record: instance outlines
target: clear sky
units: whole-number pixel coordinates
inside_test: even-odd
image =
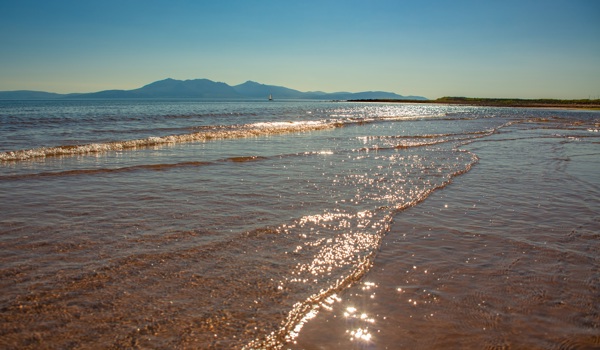
[[[205,78],[234,85],[250,80],[272,85],[280,85],[303,91],[319,90],[328,92],[380,90],[436,98],[444,96],[546,98],[595,98],[600,96],[600,0],[498,0],[454,1],[348,0],[344,1],[316,0],[289,1],[283,0],[100,0],[96,1],[64,0],[0,0],[0,90],[37,90],[55,92],[91,92],[109,89],[133,89],[164,78],[185,79]]]

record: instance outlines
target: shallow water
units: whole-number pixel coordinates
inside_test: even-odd
[[[339,293],[321,306],[317,315],[306,323],[292,348],[404,349],[475,348],[498,349],[600,349],[600,202],[600,176],[590,176],[600,168],[597,139],[587,140],[585,133],[561,123],[528,124],[509,127],[492,137],[475,141],[463,147],[478,155],[481,161],[467,174],[455,180],[453,184],[433,194],[423,203],[397,214],[371,269],[361,282]]]
[[[111,101],[3,102],[0,118],[0,202],[0,344],[4,348],[261,348],[302,347],[432,348],[461,344],[475,348],[506,345],[547,348],[557,344],[597,344],[599,271],[598,254],[599,121],[598,113],[561,111],[440,106],[304,102]]]

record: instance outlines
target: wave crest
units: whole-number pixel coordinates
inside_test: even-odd
[[[219,126],[193,133],[158,137],[153,136],[143,139],[119,141],[78,145],[64,145],[52,147],[42,147],[33,149],[10,151],[0,153],[0,161],[18,161],[57,156],[69,156],[127,150],[192,142],[203,142],[212,140],[263,136],[287,133],[312,131],[335,128],[339,124],[317,121],[309,122],[290,122],[260,123],[237,126]]]

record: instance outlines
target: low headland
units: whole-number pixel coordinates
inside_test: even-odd
[[[480,106],[503,107],[518,107],[541,108],[555,108],[600,109],[600,99],[582,99],[572,100],[550,99],[528,99],[506,98],[481,98],[459,97],[442,97],[434,100],[380,99],[347,100],[350,102],[375,102],[398,103],[444,104],[465,105]]]

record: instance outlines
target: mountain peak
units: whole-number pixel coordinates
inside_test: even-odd
[[[264,86],[264,84],[261,84],[257,82],[250,80],[247,81],[241,84],[240,84],[236,86],[241,86],[245,85],[250,86],[254,85],[255,86]]]

